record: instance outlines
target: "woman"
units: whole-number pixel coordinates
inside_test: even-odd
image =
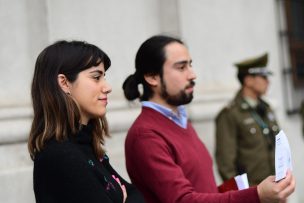
[[[105,73],[111,64],[109,57],[101,50],[94,45],[78,41],[59,41],[45,48],[38,57],[36,62],[31,91],[34,111],[34,116],[28,142],[29,151],[34,163],[34,191],[37,202],[49,203],[53,202],[109,203],[144,202],[141,194],[130,184],[120,177],[111,166],[103,148],[105,136],[109,136],[107,121],[105,117],[107,101],[107,95],[111,92],[111,88],[105,79]]]

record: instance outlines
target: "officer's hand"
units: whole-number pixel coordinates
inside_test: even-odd
[[[290,171],[288,171],[286,177],[280,181],[279,182],[275,182],[275,178],[274,176],[270,176],[263,180],[257,187],[258,194],[260,199],[261,203],[269,203],[280,202],[280,201],[284,202],[287,198],[288,196],[294,192],[295,188],[295,180],[293,176]]]

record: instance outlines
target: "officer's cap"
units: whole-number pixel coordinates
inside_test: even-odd
[[[239,74],[248,75],[258,75],[267,76],[272,75],[272,72],[268,70],[267,71],[268,53],[263,54],[263,55],[251,58],[249,58],[234,64],[238,69]]]

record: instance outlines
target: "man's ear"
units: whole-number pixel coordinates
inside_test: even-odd
[[[160,79],[159,75],[144,75],[144,78],[147,83],[152,86],[157,86],[159,83]]]
[[[254,81],[254,77],[250,75],[246,76],[245,76],[244,80],[244,84],[245,86],[249,86],[249,87],[253,85]]]
[[[63,91],[67,94],[71,94],[70,91],[69,85],[69,81],[68,80],[64,74],[58,74],[57,80],[59,85]]]

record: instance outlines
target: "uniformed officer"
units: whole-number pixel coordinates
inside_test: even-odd
[[[268,76],[272,74],[267,68],[268,55],[267,53],[259,57],[251,58],[235,64],[238,69],[238,78],[241,84],[241,88],[234,99],[224,108],[220,112],[216,118],[216,159],[219,172],[223,180],[225,180],[245,172],[248,174],[249,185],[256,185],[268,176],[275,173],[274,148],[275,136],[279,131],[279,127],[277,123],[273,112],[270,106],[261,97],[266,91],[269,84]]]

